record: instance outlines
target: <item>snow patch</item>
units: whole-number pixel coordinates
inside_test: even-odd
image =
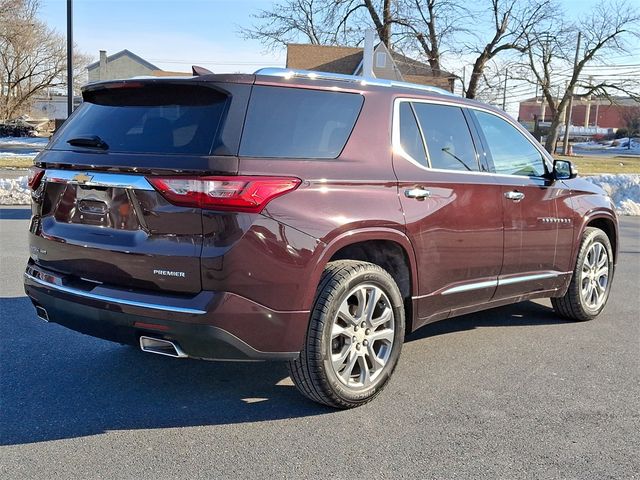
[[[640,174],[606,174],[602,175],[590,176],[583,177],[588,181],[601,187],[612,199],[615,205],[617,213],[621,215],[627,215],[640,216]]]
[[[34,137],[0,137],[0,148],[6,145],[18,145],[24,147],[42,147],[46,146],[49,140],[48,138]]]
[[[5,179],[0,178],[0,205],[25,205],[30,204],[31,197],[27,182],[28,176],[22,176],[17,178]]]
[[[33,159],[36,157],[35,156],[40,152],[36,151],[30,152],[32,151],[18,153],[12,152],[8,152],[2,151],[0,148],[0,158],[5,158],[20,159],[18,160],[25,159]]]
[[[640,152],[640,139],[635,138],[629,139],[628,136],[613,140],[601,141],[598,142],[594,141],[575,143],[572,146],[583,150],[602,151],[609,152],[614,151],[621,154],[628,152],[633,154]],[[629,142],[631,142],[631,148],[629,148]]]

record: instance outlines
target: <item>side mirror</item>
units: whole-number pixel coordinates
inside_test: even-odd
[[[576,178],[578,171],[570,161],[562,160],[554,160],[553,167],[554,167],[553,176],[554,180],[563,180]]]

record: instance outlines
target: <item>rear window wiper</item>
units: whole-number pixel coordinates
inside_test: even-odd
[[[99,148],[105,150],[109,148],[108,144],[102,140],[99,136],[95,135],[88,135],[84,136],[80,136],[69,139],[67,143],[73,146],[87,147],[92,148]]]

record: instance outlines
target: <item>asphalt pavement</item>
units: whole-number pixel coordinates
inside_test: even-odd
[[[27,255],[28,209],[0,207],[0,478],[82,479],[151,478],[155,479],[308,478],[344,479],[381,478],[454,479],[627,479],[640,478],[640,218],[621,218],[621,254],[608,306],[597,320],[585,323],[568,323],[555,316],[547,300],[508,306],[429,325],[406,340],[398,368],[386,390],[374,402],[352,411],[335,411],[307,401],[293,387],[283,363],[228,363],[179,360],[146,354],[132,348],[88,337],[39,320],[22,289],[21,278]]]

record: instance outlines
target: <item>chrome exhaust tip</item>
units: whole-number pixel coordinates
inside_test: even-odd
[[[40,306],[35,306],[37,316],[46,322],[49,322],[49,318],[46,309]]]
[[[161,355],[168,356],[175,358],[187,358],[188,356],[179,346],[172,342],[167,340],[145,336],[141,336],[139,341],[141,350],[148,353],[153,353]]]

